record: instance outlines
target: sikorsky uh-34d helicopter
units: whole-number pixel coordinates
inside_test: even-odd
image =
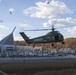
[[[58,31],[55,31],[54,25],[53,27],[52,25],[52,29],[42,29],[28,30],[24,30],[27,31],[41,31],[52,30],[52,31],[47,33],[46,35],[40,36],[35,38],[29,39],[25,33],[24,32],[20,32],[20,34],[23,38],[28,44],[33,44],[33,48],[35,45],[35,44],[42,43],[51,43],[52,46],[54,46],[54,43],[57,42],[62,42],[60,43],[64,44],[64,38],[62,34]]]

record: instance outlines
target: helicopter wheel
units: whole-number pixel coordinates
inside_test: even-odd
[[[33,43],[33,49],[35,47],[35,43]]]
[[[53,46],[54,46],[54,43],[50,44]]]
[[[63,42],[62,40],[62,44],[65,44],[64,40]]]

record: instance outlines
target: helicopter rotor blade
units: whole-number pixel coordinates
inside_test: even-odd
[[[45,31],[50,30],[54,31],[56,28],[55,29],[53,24],[51,29],[38,29],[26,30],[22,30],[25,31]]]
[[[23,30],[26,31],[42,31],[53,30],[51,29],[36,29],[32,30]]]
[[[25,31],[45,31],[50,30],[54,31],[55,29],[59,29],[71,27],[76,26],[76,25],[69,25],[67,26],[55,28],[53,25],[51,29],[36,29],[26,30],[22,30]]]
[[[55,29],[59,29],[66,28],[76,26],[76,25],[67,25],[69,26],[59,27]]]

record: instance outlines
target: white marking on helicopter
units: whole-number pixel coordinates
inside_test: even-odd
[[[0,73],[2,73],[4,75],[9,75],[7,74],[2,71],[0,71]]]
[[[34,43],[35,42],[43,41],[43,38],[38,38],[40,39],[34,39]]]

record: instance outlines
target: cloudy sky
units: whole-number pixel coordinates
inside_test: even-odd
[[[15,26],[16,28],[16,30],[14,32],[14,39],[17,40],[23,40],[21,36],[20,37],[19,32],[24,31],[22,30],[32,29],[36,29],[43,28],[43,29],[47,28],[51,28],[53,24],[55,27],[56,28],[61,28],[59,29],[55,29],[57,30],[64,35],[65,38],[74,37],[76,37],[76,25],[75,27],[76,23],[76,0],[0,0],[0,40],[4,37],[11,33],[13,30]],[[26,31],[25,33],[29,36],[27,37],[33,38],[31,37],[36,37],[44,35],[50,31],[34,32],[30,32]]]

